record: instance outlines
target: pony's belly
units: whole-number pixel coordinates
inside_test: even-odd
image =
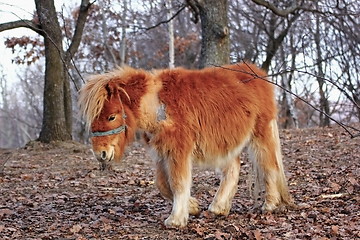
[[[243,149],[246,145],[248,142],[248,138],[236,147],[223,154],[220,153],[216,154],[211,153],[199,148],[195,148],[193,152],[192,156],[194,163],[202,167],[217,169],[220,169],[227,165],[228,161],[232,161],[240,155]]]

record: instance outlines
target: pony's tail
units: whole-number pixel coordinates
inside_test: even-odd
[[[249,146],[249,155],[252,161],[252,172],[250,175],[252,178],[250,190],[255,198],[258,201],[261,190],[265,190],[265,203],[262,209],[270,211],[275,209],[280,205],[291,205],[293,201],[289,193],[283,165],[278,128],[275,118],[270,122],[267,128],[262,130],[262,134],[253,137]]]

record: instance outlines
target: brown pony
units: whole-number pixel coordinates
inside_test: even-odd
[[[156,164],[156,184],[162,195],[173,202],[171,215],[166,219],[165,224],[173,226],[183,226],[187,224],[189,214],[197,215],[200,211],[198,201],[190,195],[192,167],[194,163],[217,169],[222,173],[220,186],[208,210],[217,215],[228,215],[231,207],[231,203],[237,189],[240,166],[240,153],[246,145],[255,168],[257,183],[265,186],[265,202],[262,210],[271,211],[281,205],[290,204],[292,200],[289,194],[284,173],[276,119],[277,111],[272,84],[265,80],[265,73],[253,65],[245,63],[220,67],[212,67],[199,70],[187,70],[182,68],[158,70],[150,72],[126,67],[108,73],[92,76],[80,91],[79,105],[91,130],[91,140],[95,156],[104,166],[112,161],[121,159],[125,148],[133,139],[134,133],[137,129],[143,130],[152,155]]]

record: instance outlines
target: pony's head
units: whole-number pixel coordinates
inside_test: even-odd
[[[132,141],[134,135],[133,126],[133,117],[131,111],[128,106],[130,99],[127,93],[120,82],[113,80],[106,75],[96,75],[84,85],[80,91],[79,100],[80,109],[86,119],[90,134],[93,151],[96,158],[101,164],[101,169],[105,169],[111,161],[120,161],[124,152],[124,150],[127,144]]]

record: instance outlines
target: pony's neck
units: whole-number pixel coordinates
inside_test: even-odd
[[[159,118],[159,110],[164,109],[164,104],[159,100],[158,94],[162,87],[162,82],[157,78],[151,75],[151,77],[148,77],[144,91],[142,95],[133,96],[129,95],[131,100],[134,96],[135,97],[140,99],[135,99],[138,104],[132,106],[132,114],[134,115],[136,124],[136,128],[152,133],[158,129],[160,119]]]

